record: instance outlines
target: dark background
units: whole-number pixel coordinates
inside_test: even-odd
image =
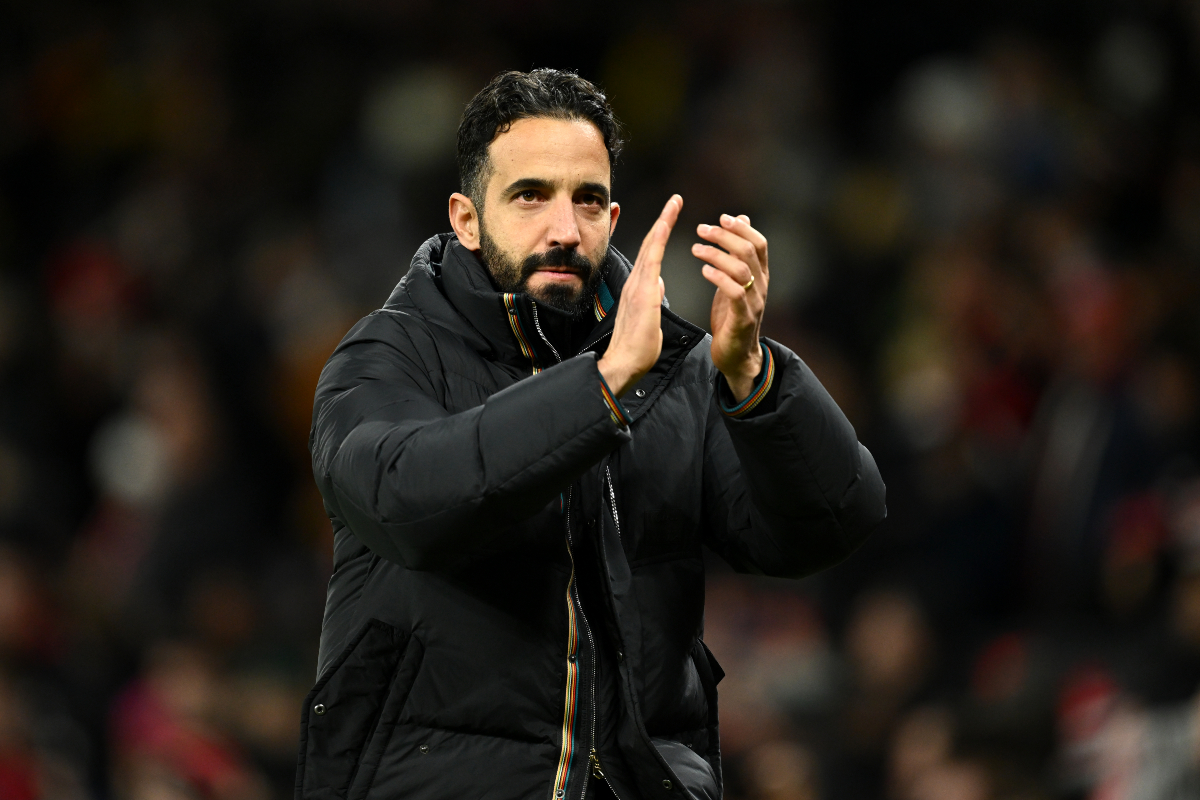
[[[889,519],[859,553],[830,572],[794,583],[737,577],[712,560],[705,637],[728,672],[721,695],[728,798],[940,800],[1200,797],[1200,467],[1197,463],[1200,233],[1200,6],[1195,0],[1128,2],[789,2],[647,4],[304,2],[67,3],[48,0],[0,7],[0,798],[279,799],[292,793],[300,704],[312,680],[331,542],[305,449],[313,388],[323,361],[352,322],[381,303],[424,238],[446,229],[446,196],[457,189],[452,140],[463,103],[501,68],[571,67],[606,89],[630,136],[613,188],[624,209],[614,243],[630,254],[671,192],[687,203],[663,268],[672,308],[705,325],[712,293],[687,250],[695,223],[745,212],[772,242],[768,333],[801,354],[843,406],[888,481]]]

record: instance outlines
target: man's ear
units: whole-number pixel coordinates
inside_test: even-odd
[[[479,225],[479,216],[473,201],[468,197],[455,191],[449,198],[449,218],[451,226],[458,238],[460,243],[469,250],[480,250]]]
[[[611,236],[617,224],[618,219],[620,215],[620,207],[618,203],[612,202],[610,205],[610,236]]]

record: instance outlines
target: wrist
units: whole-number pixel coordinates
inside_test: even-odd
[[[605,383],[616,397],[620,398],[627,392],[634,382],[634,372],[622,363],[610,357],[606,354],[597,361],[597,366]]]
[[[756,342],[753,351],[740,361],[736,367],[728,371],[722,370],[723,375],[736,402],[741,402],[747,398],[753,390],[763,369],[764,363],[764,357],[762,347]]]

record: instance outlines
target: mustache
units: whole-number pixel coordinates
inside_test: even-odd
[[[539,269],[547,267],[564,267],[578,271],[584,279],[591,274],[599,265],[594,264],[584,255],[574,248],[570,249],[557,247],[542,253],[533,253],[526,257],[522,263],[522,279],[527,278]]]

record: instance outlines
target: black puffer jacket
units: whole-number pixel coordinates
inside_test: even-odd
[[[596,359],[606,346],[629,263],[611,249],[603,303],[597,299],[597,324],[582,353],[557,353],[541,333],[536,308],[526,296],[497,294],[478,259],[447,234],[426,241],[384,308],[361,320],[344,338],[325,367],[317,390],[310,443],[315,475],[335,532],[335,557],[321,639],[318,680],[305,705],[296,798],[492,798],[581,799],[590,774],[601,772],[620,799],[721,796],[715,685],[722,674],[701,640],[705,578],[700,547],[705,543],[741,571],[801,577],[848,555],[885,516],[884,488],[873,460],[837,406],[798,356],[769,342],[776,368],[771,409],[745,419],[725,419],[715,399],[717,378],[705,332],[663,309],[664,348],[655,368],[622,400],[630,425],[618,426],[604,398]]]

